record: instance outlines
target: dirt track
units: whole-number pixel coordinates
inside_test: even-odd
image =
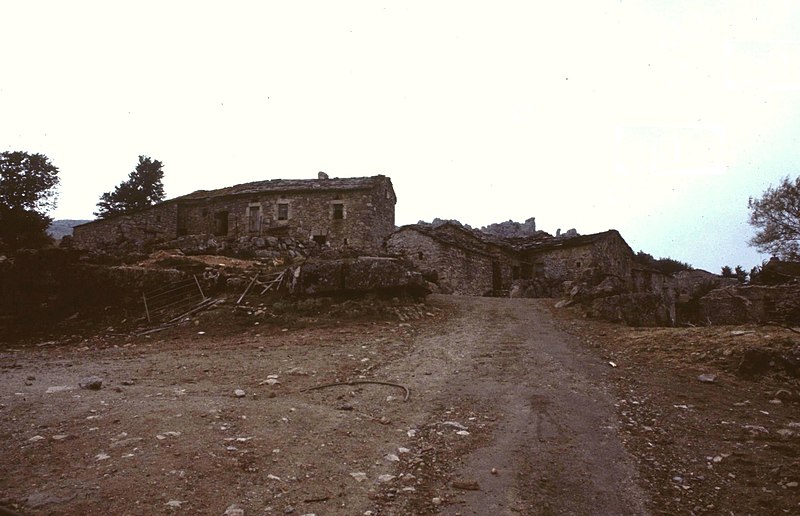
[[[733,461],[696,466],[708,476],[706,492],[696,474],[691,485],[674,484],[670,478],[697,463],[697,454],[735,444],[728,435],[719,443],[701,425],[716,409],[724,418],[737,391],[725,390],[720,402],[707,398],[703,413],[672,408],[672,393],[661,391],[677,379],[675,367],[651,354],[638,363],[632,347],[618,348],[620,368],[609,367],[607,351],[584,336],[620,335],[618,342],[629,342],[625,328],[552,318],[549,300],[433,297],[431,305],[412,308],[410,321],[342,322],[306,319],[286,329],[269,323],[268,316],[233,316],[228,307],[204,314],[191,325],[144,337],[96,337],[80,342],[6,347],[0,356],[1,452],[8,467],[0,476],[0,504],[23,514],[221,514],[234,504],[251,514],[625,514],[711,512],[728,503],[735,514],[753,513],[746,502],[720,498],[743,489],[762,490],[742,475]],[[789,460],[779,473],[782,490],[766,492],[756,507],[789,510],[796,505],[790,450],[798,451],[794,440],[777,449]],[[99,391],[78,389],[78,380],[91,374],[105,379]],[[791,404],[778,421],[779,406],[768,405],[772,424],[791,425]],[[747,456],[746,466],[761,471],[758,456],[775,464],[776,455]],[[620,388],[637,394],[636,408],[623,404]],[[410,400],[399,386],[377,384],[327,385],[372,380],[408,387]],[[649,377],[659,390],[648,391],[647,383],[629,384],[635,378]],[[689,391],[700,397],[712,391],[700,384]],[[569,327],[584,339],[567,335],[557,327]],[[718,471],[721,488],[709,482]],[[681,416],[673,427],[668,412]],[[653,441],[657,433],[674,436]],[[749,449],[745,440],[736,453]]]

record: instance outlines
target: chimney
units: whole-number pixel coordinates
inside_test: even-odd
[[[321,180],[325,180],[329,179],[329,177],[325,172],[321,171],[318,174],[318,179]]]

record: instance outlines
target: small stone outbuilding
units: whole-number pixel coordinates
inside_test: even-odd
[[[492,295],[508,287],[510,280],[510,271],[505,254],[507,251],[483,238],[478,232],[450,222],[439,225],[419,224],[403,226],[387,238],[387,249],[390,253],[407,256],[427,277],[435,277],[436,281],[443,292],[464,295]]]
[[[136,213],[92,221],[74,228],[73,245],[80,249],[106,249],[127,246],[141,249],[189,235],[208,235],[218,239],[237,239],[243,237],[276,236],[289,237],[299,241],[339,247],[378,248],[394,229],[396,196],[390,178],[382,175],[356,178],[330,178],[321,171],[315,180],[288,180],[278,179],[253,182],[210,191],[202,190],[163,202]]]

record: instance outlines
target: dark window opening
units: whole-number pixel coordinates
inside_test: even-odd
[[[248,228],[250,232],[257,232],[259,229],[260,207],[256,206],[250,206],[248,209]]]
[[[227,211],[215,213],[214,218],[215,225],[214,226],[214,234],[217,236],[228,236],[228,231],[229,215]]]
[[[581,263],[582,262],[578,261],[576,263],[576,268],[581,268]]]
[[[279,203],[278,206],[278,220],[288,220],[289,216],[289,207],[288,203]]]
[[[533,268],[531,264],[522,264],[520,273],[521,277],[521,279],[531,279],[533,274]]]
[[[496,260],[492,260],[492,288],[495,294],[496,293],[503,289],[502,288],[502,270],[499,261],[495,259]]]
[[[424,253],[420,251],[419,253],[418,251],[418,258],[419,260],[423,260],[424,258]]]
[[[317,235],[313,236],[314,243],[315,242],[319,245],[324,245],[326,242],[326,236],[324,235]]]
[[[342,220],[344,217],[344,205],[342,204],[333,204],[333,219],[336,220]]]
[[[188,230],[186,226],[184,225],[179,225],[177,229],[177,236],[184,236],[188,234]]]
[[[348,244],[349,246],[349,242],[347,238],[344,238],[343,241],[343,245],[347,246]]]

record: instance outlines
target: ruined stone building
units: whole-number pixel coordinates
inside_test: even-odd
[[[73,239],[75,248],[89,249],[134,246],[141,249],[189,235],[208,235],[218,239],[231,239],[260,236],[280,236],[320,245],[349,246],[360,248],[375,248],[381,246],[384,240],[394,229],[396,196],[390,178],[382,175],[356,178],[331,178],[321,172],[316,180],[288,180],[278,179],[252,182],[210,191],[201,190],[157,204],[140,212],[97,220],[75,227]]]

